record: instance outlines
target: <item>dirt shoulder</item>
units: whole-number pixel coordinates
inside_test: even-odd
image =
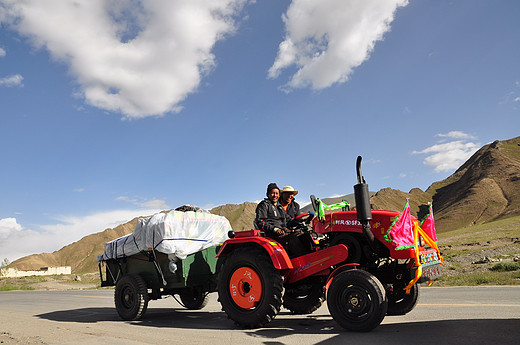
[[[40,276],[35,276],[12,278],[0,278],[0,291],[19,290],[83,290],[100,288],[99,273],[86,273],[88,274],[74,275]]]

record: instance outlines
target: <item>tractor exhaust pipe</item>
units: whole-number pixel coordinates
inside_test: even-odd
[[[358,184],[354,185],[355,202],[356,202],[357,219],[362,225],[363,232],[369,241],[371,247],[374,247],[374,236],[371,230],[370,223],[368,222],[372,220],[371,207],[369,197],[369,190],[361,171],[361,166],[362,156],[357,157],[356,167],[358,182]]]

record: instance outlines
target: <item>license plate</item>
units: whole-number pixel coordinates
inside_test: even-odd
[[[435,264],[428,264],[423,266],[422,273],[422,278],[426,280],[432,280],[437,278],[441,276],[442,274],[441,270],[441,266],[440,262]]]

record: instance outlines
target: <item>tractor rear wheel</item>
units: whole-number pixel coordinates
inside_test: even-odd
[[[114,299],[116,309],[121,318],[125,320],[137,320],[141,318],[146,311],[149,299],[145,281],[138,275],[124,275],[117,283],[115,288]]]
[[[203,308],[207,305],[209,298],[208,293],[201,288],[193,287],[191,288],[186,288],[182,290],[179,294],[182,303],[187,309],[192,310],[199,310]]]
[[[322,304],[325,298],[324,291],[324,282],[319,278],[313,277],[313,279],[307,280],[304,282],[300,282],[296,285],[286,287],[283,299],[283,307],[295,314],[310,314],[317,310]]]
[[[251,328],[262,327],[276,317],[281,307],[281,301],[283,286],[282,278],[279,272],[274,267],[271,260],[265,251],[259,248],[244,247],[235,250],[225,258],[218,276],[218,293],[220,302],[228,317],[243,327]]]
[[[417,304],[420,294],[420,289],[418,284],[414,284],[410,290],[410,294],[406,294],[403,288],[398,288],[397,291],[387,292],[388,300],[388,306],[387,315],[404,315],[411,311]]]
[[[338,324],[347,330],[364,332],[372,330],[380,324],[386,315],[387,307],[386,294],[381,282],[371,274],[365,271],[356,269],[352,269],[339,273],[332,281],[329,288],[327,296],[327,304],[331,315]]]
[[[348,249],[348,257],[346,261],[348,263],[361,263],[362,255],[362,251],[360,241],[357,237],[351,234],[347,233],[341,233],[336,235],[332,241],[331,240],[330,247],[339,244],[344,244]]]

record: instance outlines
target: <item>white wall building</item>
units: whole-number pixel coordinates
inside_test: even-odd
[[[43,267],[39,270],[29,271],[24,271],[18,270],[14,268],[1,268],[0,273],[0,277],[15,277],[36,276],[59,275],[71,275],[71,266],[64,266],[62,267]]]

